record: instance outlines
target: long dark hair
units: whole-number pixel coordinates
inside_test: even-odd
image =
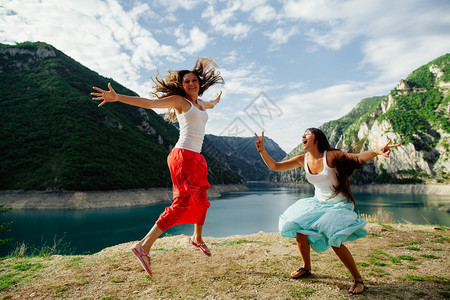
[[[309,128],[305,131],[309,131],[314,134],[315,138],[315,142],[319,143],[318,144],[318,150],[321,152],[323,152],[327,150],[334,150],[329,143],[329,142],[326,136],[320,129],[316,128]]]
[[[199,89],[199,97],[210,87],[215,84],[224,84],[224,81],[220,73],[216,71],[214,67],[218,67],[215,63],[213,59],[206,57],[199,57],[197,60],[192,70],[180,70],[178,71],[168,70],[168,75],[162,78],[161,78],[158,72],[153,82],[154,82],[154,90],[150,95],[158,98],[158,99],[173,95],[185,96],[186,94],[182,87],[182,81],[184,76],[189,73],[192,73],[196,75],[199,81],[200,88]],[[176,115],[173,109],[169,109],[165,116],[166,119],[172,122],[176,122]]]
[[[341,193],[354,204],[356,204],[356,201],[350,187],[350,182],[349,178],[355,169],[354,164],[350,162],[346,159],[335,160],[335,165],[331,167],[336,167],[338,173],[336,174],[338,182],[337,186],[333,186],[334,189],[331,198]],[[319,151],[323,152],[327,150],[337,150],[339,149],[332,148],[326,136],[320,129],[314,128],[308,128],[307,130],[314,134],[316,143],[317,141]],[[322,158],[326,160],[326,157]]]

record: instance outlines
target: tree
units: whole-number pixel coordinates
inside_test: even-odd
[[[9,222],[6,222],[1,224],[0,227],[0,235],[2,235],[7,232],[10,232],[11,230],[7,228],[12,224],[12,221]],[[5,247],[14,239],[10,237],[8,238],[0,238],[0,248]],[[0,214],[3,214],[9,211],[11,209],[9,208],[4,208],[5,204],[0,204]]]

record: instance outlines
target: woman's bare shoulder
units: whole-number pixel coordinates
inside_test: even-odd
[[[191,105],[186,98],[180,95],[172,95],[159,99],[165,101],[169,104],[170,108],[175,108],[177,111],[177,113],[183,113],[187,111],[188,111],[191,106]]]
[[[300,154],[302,155],[298,155],[291,158],[291,160],[296,162],[296,163],[302,167],[304,167],[304,160],[305,154]]]

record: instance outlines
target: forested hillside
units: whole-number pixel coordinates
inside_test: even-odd
[[[406,79],[401,80],[388,96],[368,98],[361,101],[350,113],[339,119],[325,123],[320,128],[326,133],[332,146],[350,152],[359,152],[379,147],[391,139],[394,143],[401,142],[401,146],[393,152],[389,160],[379,159],[367,163],[363,169],[356,172],[352,178],[353,182],[364,183],[445,183],[449,182],[450,163],[449,150],[450,124],[450,54],[446,54],[412,72]],[[272,180],[288,182],[304,181],[304,173],[301,169],[274,175]],[[287,157],[291,157],[302,153],[302,145],[298,145]]]
[[[7,190],[27,189],[40,190],[101,190],[164,187],[171,186],[170,176],[166,161],[166,157],[178,138],[178,130],[151,110],[142,109],[119,103],[99,107],[91,99],[92,86],[106,87],[108,82],[112,83],[117,92],[132,95],[136,94],[113,80],[102,76],[90,70],[50,45],[43,43],[27,43],[13,45],[0,45],[0,86],[1,94],[0,117],[2,121],[0,127],[0,189]],[[210,183],[237,183],[241,180],[212,156],[205,152],[205,157],[214,170],[209,177]]]
[[[116,103],[99,107],[91,99],[92,86],[106,87],[108,82],[112,83],[117,92],[132,95],[136,94],[112,79],[103,77],[82,65],[47,43],[26,43],[14,45],[0,45],[0,89],[2,93],[0,112],[1,121],[0,130],[0,190],[106,190],[140,188],[167,187],[171,185],[170,177],[165,158],[178,139],[178,129],[165,121],[153,111]],[[450,127],[449,122],[450,54],[446,54],[414,71],[394,88],[388,96],[368,98],[361,101],[350,113],[340,119],[323,124],[321,128],[328,136],[332,145],[345,151],[358,152],[378,147],[389,140],[402,143],[388,161],[380,159],[371,162],[353,175],[353,181],[363,183],[390,183],[449,182],[449,145]],[[272,173],[266,168],[255,149],[254,138],[222,137],[206,135],[202,151],[209,165],[209,179],[212,184],[236,183],[246,181],[272,180],[290,182],[304,180],[303,172],[298,169],[291,172]],[[277,160],[281,160],[286,153],[266,136],[266,145]],[[302,150],[300,145],[286,157],[299,154]]]
[[[213,145],[215,149],[221,149],[216,153],[215,157],[221,162],[236,173],[243,181],[268,181],[273,172],[266,166],[255,146],[256,137],[234,137],[222,136],[206,135],[204,148],[209,149],[210,145]],[[272,139],[265,137],[265,146],[275,160],[281,160],[286,156],[286,152],[279,147]]]

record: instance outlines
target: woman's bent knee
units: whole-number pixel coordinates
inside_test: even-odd
[[[296,237],[297,242],[301,242],[299,243],[307,241],[307,235],[301,234],[302,233],[298,233],[297,232]]]

